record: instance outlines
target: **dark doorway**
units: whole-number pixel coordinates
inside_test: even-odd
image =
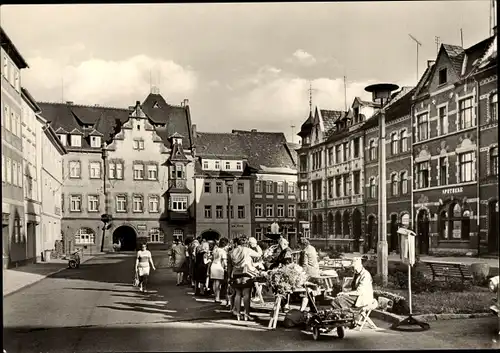
[[[28,222],[27,225],[26,235],[27,237],[27,259],[35,259],[36,255],[35,253],[36,245],[36,223],[32,222]]]
[[[367,241],[367,247],[368,251],[373,250],[375,250],[376,238],[375,220],[375,216],[371,215],[368,217],[367,230],[367,237],[366,235]]]
[[[339,211],[337,211],[335,215],[335,236],[338,238],[340,238],[342,234],[342,219],[341,215]]]
[[[498,201],[491,201],[488,205],[488,253],[494,254],[498,254],[499,250],[498,248],[499,246],[499,205]]]
[[[113,233],[113,242],[115,245],[119,241],[121,245],[120,250],[123,251],[137,251],[138,249],[137,239],[137,235],[135,231],[132,227],[123,225],[117,228]]]
[[[417,224],[418,246],[418,250],[419,254],[423,255],[427,255],[429,251],[429,215],[426,210],[422,210],[418,213],[417,220]]]
[[[398,226],[398,217],[396,214],[392,214],[391,216],[390,231],[390,237],[391,235],[389,246],[389,252],[397,251],[398,249],[398,232],[397,234]]]
[[[362,234],[362,227],[361,212],[357,209],[356,208],[353,212],[352,217],[352,223],[354,242],[354,251],[359,251],[360,241]]]
[[[212,230],[207,230],[209,231],[206,231],[201,234],[201,238],[206,240],[209,241],[211,240],[214,241],[218,240],[220,238],[220,234],[216,231]]]
[[[343,212],[343,230],[344,238],[348,239],[349,237],[350,239],[350,231],[349,214],[347,210]]]
[[[328,214],[327,222],[328,226],[328,233],[327,237],[332,237],[334,233],[334,217],[332,213],[331,212],[329,213]]]

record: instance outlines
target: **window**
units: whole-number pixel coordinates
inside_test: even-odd
[[[71,195],[70,198],[70,211],[75,212],[80,212],[81,210],[81,196],[77,195]]]
[[[289,204],[288,207],[288,217],[291,218],[295,218],[295,205],[291,204]]]
[[[308,200],[308,186],[306,185],[301,185],[300,188],[300,201],[304,202]]]
[[[10,184],[12,181],[12,168],[11,159],[7,157],[6,158],[6,182]]]
[[[222,219],[223,217],[223,206],[221,205],[217,205],[216,208],[216,213],[215,217],[218,219]]]
[[[6,159],[2,153],[2,182],[6,182],[7,178],[6,177]]]
[[[459,101],[459,113],[460,129],[465,129],[470,128],[474,126],[473,107],[473,97],[470,97]]]
[[[173,237],[178,239],[183,240],[183,237],[184,233],[182,229],[174,229],[173,233]]]
[[[416,164],[417,174],[416,172],[417,180],[417,188],[425,188],[429,187],[429,179],[430,173],[429,169],[430,169],[429,163],[430,162],[426,161],[425,162],[421,162]]]
[[[447,157],[440,157],[439,162],[439,185],[447,185],[448,183],[448,168]]]
[[[15,72],[15,81],[14,86],[17,92],[18,91],[19,93],[20,89],[20,74],[19,70],[16,69]]]
[[[80,228],[75,235],[75,244],[94,244],[95,242],[95,234],[92,229],[88,228]]]
[[[71,146],[74,147],[81,147],[81,135],[71,135]]]
[[[90,165],[90,178],[93,179],[99,179],[100,177],[100,163],[98,162],[91,162]]]
[[[231,184],[227,184],[226,182],[227,192],[230,194],[234,193],[233,192],[233,185]]]
[[[133,149],[136,150],[144,150],[144,140],[140,139],[136,139],[134,140],[133,141]]]
[[[336,162],[337,164],[342,162],[342,147],[339,143],[339,145],[336,145]]]
[[[334,178],[332,177],[327,179],[329,180],[327,181],[328,185],[328,198],[333,198],[334,186]]]
[[[159,212],[159,197],[157,196],[149,196],[149,212],[151,213],[155,213]]]
[[[392,196],[394,196],[398,195],[398,179],[397,174],[392,174],[391,177],[391,190]]]
[[[204,208],[204,217],[206,218],[210,218],[211,220],[212,216],[212,206],[210,205],[205,205]]]
[[[299,158],[299,164],[300,172],[307,172],[308,170],[308,165],[307,160],[308,162],[307,155],[301,155]]]
[[[490,151],[490,175],[498,175],[498,147],[493,147]]]
[[[240,182],[238,182],[237,186],[237,190],[238,194],[244,194],[244,183]]]
[[[465,153],[459,154],[460,175],[460,182],[469,182],[474,180],[473,156],[474,152],[469,152]]]
[[[255,181],[254,188],[255,193],[261,193],[262,191],[262,185],[261,181]]]
[[[116,212],[126,212],[127,201],[127,197],[124,195],[118,195],[120,196],[116,196]]]
[[[439,71],[439,83],[437,84],[442,85],[446,83],[447,83],[447,70],[448,69],[444,68]]]
[[[295,195],[295,183],[293,182],[288,182],[287,185],[288,189],[287,191],[288,195]]]
[[[328,155],[327,161],[328,159],[328,164],[329,166],[333,165],[334,157],[334,151],[333,147],[329,147],[327,151],[327,157]]]
[[[273,193],[274,189],[273,191],[273,184],[275,184],[271,181],[267,181],[266,184],[266,193],[270,194]]]
[[[133,198],[133,212],[143,212],[143,197],[139,195],[134,195]]]
[[[398,153],[398,137],[396,132],[393,132],[391,135],[391,154],[394,155]]]
[[[438,228],[440,238],[444,240],[449,238],[449,228],[448,224],[449,224],[448,212],[445,211],[447,210],[442,210],[439,216],[438,221],[439,221]]]
[[[204,182],[204,192],[206,193],[210,193],[211,191],[211,183],[209,180],[208,182]]]
[[[349,174],[345,174],[343,177],[344,183],[344,196],[349,196],[351,193],[351,183],[350,176]]]
[[[101,146],[101,137],[97,136],[91,136],[91,147],[96,148],[100,148]]]
[[[274,217],[274,206],[271,204],[267,204],[266,207],[266,217]]]
[[[63,134],[58,134],[58,136],[60,140],[62,145],[65,146],[67,145],[67,135]]]
[[[18,164],[16,160],[15,162],[13,159],[12,163],[12,167],[13,179],[12,181],[13,185],[18,186],[18,177],[17,168]]]
[[[70,171],[70,178],[81,178],[81,165],[79,161],[70,161],[69,165]]]
[[[262,204],[256,204],[255,207],[255,217],[262,217]]]
[[[490,120],[491,122],[495,122],[498,121],[498,108],[497,93],[493,93],[490,100]]]
[[[171,200],[171,210],[176,211],[187,211],[187,197],[172,197]]]
[[[245,206],[239,205],[238,204],[238,208],[237,210],[238,214],[238,218],[240,219],[244,219],[245,217]]]
[[[108,165],[108,178],[111,179],[115,179],[116,177],[116,164],[113,162],[109,162]]]
[[[148,178],[150,180],[158,180],[158,166],[154,164],[151,164],[147,166]]]
[[[258,241],[262,240],[262,229],[260,228],[256,228],[255,231],[255,237]]]
[[[375,160],[376,158],[376,152],[375,141],[373,140],[372,139],[369,143],[369,156],[370,160]]]
[[[216,193],[223,193],[223,186],[222,182],[216,182]]]
[[[242,170],[242,162],[236,162],[236,170]]]
[[[335,197],[341,197],[342,195],[342,177],[340,176],[336,176],[335,179]]]
[[[231,163],[228,161],[226,161],[225,164],[225,169],[228,170],[231,168]]]
[[[149,230],[149,237],[148,242],[151,243],[163,243],[164,241],[164,235],[160,228],[153,228]]]
[[[94,195],[89,195],[88,198],[88,212],[98,212],[99,210],[98,205],[99,199],[98,201],[98,196]]]
[[[178,164],[172,167],[173,172],[175,170],[174,179],[176,176],[176,178],[183,179],[185,176],[184,166],[179,164]],[[175,169],[173,168],[175,167]]]
[[[359,137],[357,137],[353,139],[353,150],[354,158],[359,158],[360,156],[360,141],[361,141]]]
[[[134,164],[133,167],[133,172],[134,180],[140,180],[144,179],[144,165],[142,164]]]
[[[284,183],[282,182],[277,182],[277,193],[282,194],[284,193]]]
[[[3,69],[2,73],[7,79],[8,77],[9,68],[8,63],[9,63],[8,60],[7,55],[4,55],[3,58]]]
[[[407,131],[405,130],[401,130],[400,137],[400,150],[402,153],[408,151],[408,140]]]
[[[234,209],[233,205],[229,205],[231,206],[228,209],[226,206],[226,213],[228,213],[231,215],[226,215],[232,219],[234,219]]]
[[[343,144],[344,148],[344,153],[343,158],[344,156],[343,160],[345,161],[348,161],[350,157],[350,149],[349,142],[346,142]]]
[[[402,171],[400,175],[401,191],[402,194],[407,194],[408,192],[408,174],[406,171]]]
[[[116,179],[123,180],[123,163],[119,162],[117,163],[116,164]]]
[[[448,132],[448,122],[447,107],[445,106],[438,108],[438,114],[439,124],[440,134],[443,135],[447,134]]]
[[[203,161],[203,169],[208,169],[209,168],[209,164],[208,161]]]
[[[6,120],[5,128],[9,131],[11,130],[11,126],[10,111],[10,107],[6,104],[4,104],[4,115],[1,121]]]
[[[217,170],[221,169],[220,166],[220,161],[215,161],[215,169]]]
[[[277,217],[283,217],[285,216],[284,205],[280,205],[282,204],[278,205],[277,206]]]
[[[376,185],[375,177],[371,177],[370,179],[369,188],[369,192],[370,198],[377,198],[377,194]]]
[[[361,192],[361,184],[360,171],[357,171],[353,172],[353,194],[356,195],[360,194]]]
[[[19,163],[18,166],[18,171],[17,169],[18,177],[18,185],[19,187],[23,187],[23,178],[22,163]]]
[[[417,138],[418,136],[419,141],[425,140],[429,138],[428,123],[428,113],[425,113],[418,116],[417,117]]]

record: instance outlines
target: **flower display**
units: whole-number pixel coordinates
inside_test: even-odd
[[[303,287],[308,278],[308,276],[302,267],[293,263],[288,265],[279,267],[267,272],[267,282],[269,287],[275,295],[285,295],[291,293],[296,289]]]

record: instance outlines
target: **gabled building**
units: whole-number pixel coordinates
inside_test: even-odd
[[[417,86],[413,96],[412,108],[414,176],[413,181],[413,218],[418,236],[417,247],[420,254],[437,253],[457,253],[498,252],[498,161],[497,116],[496,30],[495,35],[466,49],[458,46],[442,44],[434,63],[430,64]]]

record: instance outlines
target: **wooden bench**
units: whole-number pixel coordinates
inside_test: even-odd
[[[446,281],[450,278],[459,278],[463,282],[468,281],[472,281],[474,277],[473,276],[468,266],[464,264],[460,263],[438,262],[434,262],[422,261],[424,273],[430,274],[434,281],[438,278],[444,278]]]

